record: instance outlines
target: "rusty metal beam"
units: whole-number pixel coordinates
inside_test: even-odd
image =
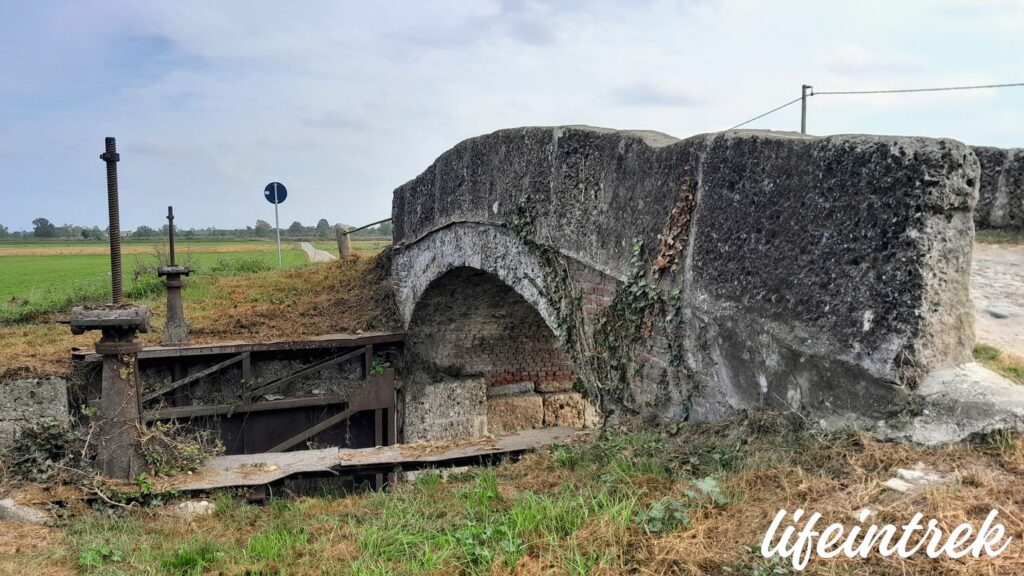
[[[255,389],[247,391],[246,395],[250,397],[261,395],[278,388],[296,379],[303,377],[329,367],[355,358],[365,354],[366,347],[354,351],[329,358],[304,367],[292,373],[277,379]]]
[[[234,364],[245,360],[249,357],[250,353],[246,352],[181,379],[146,395],[142,398],[142,402],[148,402],[178,388],[203,378]]]
[[[217,344],[202,344],[182,346],[161,346],[144,348],[138,355],[140,360],[174,358],[222,354],[239,354],[243,352],[257,353],[283,351],[298,351],[341,348],[361,347],[366,345],[397,344],[404,342],[404,333],[393,332],[391,333],[373,333],[357,335],[341,334],[324,335],[303,340],[295,340],[264,342],[236,342]],[[71,357],[75,360],[90,362],[98,362],[102,359],[99,354],[81,350],[74,350]]]
[[[270,411],[343,404],[348,404],[348,399],[336,395],[326,396],[296,398],[250,403],[207,405],[203,405],[165,408],[144,412],[143,419],[147,422],[178,419]]]
[[[266,451],[271,453],[284,451],[295,446],[305,440],[349,418],[358,411],[353,408],[349,408],[336,415],[326,419],[314,426],[305,430]]]

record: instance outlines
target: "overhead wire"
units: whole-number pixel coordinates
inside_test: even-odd
[[[811,88],[811,92],[807,94],[807,97],[819,95],[843,95],[876,94],[915,93],[926,92],[957,91],[981,89],[990,89],[1016,87],[1024,87],[1024,82],[960,86],[919,88],[899,89],[867,90],[831,91],[816,91]],[[798,102],[805,98],[801,96],[729,128],[729,130],[735,129],[770,115]]]

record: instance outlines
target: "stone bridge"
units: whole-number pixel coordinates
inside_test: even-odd
[[[868,423],[907,413],[928,375],[971,361],[973,315],[968,286],[979,172],[977,156],[961,142],[939,139],[850,135],[823,137],[760,131],[729,131],[679,140],[660,133],[568,126],[507,129],[463,141],[442,155],[418,177],[394,191],[392,273],[417,375],[408,386],[407,428],[413,437],[469,434],[483,430],[500,409],[479,407],[492,390],[524,386],[534,392],[579,390],[608,416],[635,416],[658,420],[712,420],[762,404],[828,421]]]

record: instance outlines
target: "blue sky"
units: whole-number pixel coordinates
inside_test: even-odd
[[[271,179],[286,183],[290,198],[281,208],[281,221],[366,223],[390,215],[391,190],[426,168],[439,154],[465,138],[510,126],[572,124],[660,130],[678,137],[724,129],[799,95],[802,82],[823,90],[894,88],[1024,81],[1024,0],[874,1],[645,0],[329,2],[90,1],[0,1],[0,172],[7,187],[0,222],[12,229],[28,229],[39,215],[58,223],[106,225],[104,169],[98,158],[105,135],[119,138],[122,228],[162,224],[167,205],[173,203],[179,226],[243,226],[274,215],[261,190]],[[821,96],[810,99],[809,131],[816,134],[871,133],[950,137],[974,144],[1024,147],[1024,88],[902,96]],[[799,129],[799,106],[792,106],[749,127],[785,130]]]

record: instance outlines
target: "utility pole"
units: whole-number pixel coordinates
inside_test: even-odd
[[[802,86],[801,109],[801,133],[806,135],[806,132],[807,99],[809,90],[813,90],[812,86],[804,84]],[[813,96],[813,91],[811,93]]]

